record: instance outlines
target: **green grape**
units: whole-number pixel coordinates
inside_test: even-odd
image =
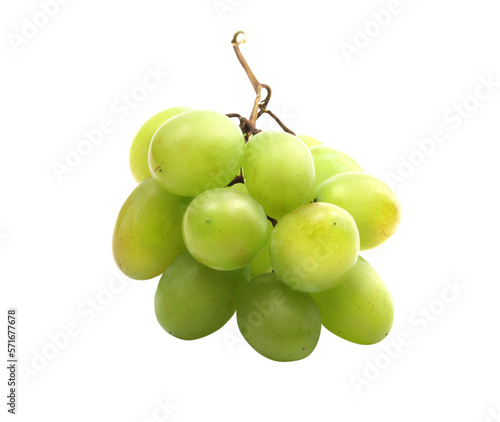
[[[306,145],[309,148],[319,145],[324,145],[320,141],[313,137],[305,135],[301,135],[297,137],[302,140]]]
[[[287,133],[270,131],[256,134],[249,141],[245,149],[243,164],[243,172],[246,185],[251,196],[261,204],[267,215],[277,220],[281,219],[286,214],[296,208],[312,201],[314,188],[314,164],[309,150],[298,138]]]
[[[348,212],[334,205],[323,203],[311,203],[303,206],[286,215],[276,226],[271,234],[270,247],[270,257],[274,271],[279,278],[292,289],[307,292],[318,292],[333,288],[344,274],[352,267],[358,258],[359,250],[359,235],[355,222]]]
[[[223,188],[219,188],[206,191],[195,198],[187,209],[183,221],[183,235],[186,246],[195,259],[207,266],[219,270],[234,270],[249,265],[262,250],[265,246],[268,238],[267,218],[263,209],[257,202],[248,195],[231,189]]]
[[[309,148],[314,161],[315,171],[316,188],[324,181],[333,176],[345,172],[358,171],[362,172],[363,170],[356,161],[346,154],[340,151],[334,149],[327,146],[320,145]]]
[[[398,198],[389,186],[375,177],[362,172],[349,172],[334,176],[321,184],[316,191],[316,197],[318,201],[334,204],[348,211],[353,217],[356,222],[360,235],[360,249],[365,250],[373,248],[385,242],[396,230],[399,224],[401,216],[400,204]]]
[[[249,267],[233,271],[218,271],[207,267],[197,261],[186,251],[172,262],[161,278],[156,291],[154,302],[156,316],[158,321],[165,331],[180,339],[189,340],[197,339],[208,335],[218,330],[231,318],[235,311],[237,301],[242,291],[248,282],[250,275]]]
[[[273,224],[268,219],[268,231],[269,235],[268,240],[265,247],[254,260],[250,263],[251,275],[253,277],[259,275],[263,273],[271,271],[272,268],[270,258],[269,251],[270,235],[273,230]]]
[[[279,279],[274,273],[266,273],[254,278],[248,283],[239,300],[237,308],[237,323],[242,334],[252,348],[262,355],[270,359],[278,361],[293,361],[305,358],[314,350],[319,339],[321,328],[321,317],[316,304],[309,294],[292,290],[283,283]]]
[[[159,127],[166,121],[172,117],[192,109],[184,107],[176,107],[167,109],[156,114],[147,121],[139,130],[136,134],[132,142],[129,155],[129,161],[132,174],[135,180],[139,182],[151,176],[148,163],[148,152],[154,134]]]
[[[248,190],[245,184],[243,183],[235,183],[235,184],[228,187],[230,189],[238,191],[247,195],[249,195]]]
[[[185,112],[170,119],[159,128],[153,137],[149,152],[149,167],[152,175],[164,189],[181,196],[195,196],[208,189],[227,186],[240,171],[245,143],[243,135],[239,127],[224,115],[213,111],[197,110]]]
[[[316,302],[320,311],[323,326],[340,337],[352,342],[365,345],[377,343],[386,337],[392,327],[394,315],[394,308],[391,296],[385,285],[373,267],[360,256],[358,261],[346,274],[339,285],[329,290],[311,295]]]
[[[182,216],[190,201],[190,198],[180,197],[165,191],[150,177],[139,183],[125,202],[119,213],[114,230],[112,246],[115,262],[123,273],[132,279],[150,279],[163,273],[172,260],[180,254],[185,248],[182,237]]]

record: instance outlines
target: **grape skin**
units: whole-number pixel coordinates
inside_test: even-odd
[[[310,294],[317,304],[321,314],[323,326],[338,336],[352,342],[365,345],[377,343],[385,338],[391,329],[394,317],[394,307],[392,298],[387,288],[373,267],[360,256],[358,261],[345,275],[338,286],[323,292]]]
[[[218,330],[231,318],[235,311],[237,301],[242,291],[248,282],[251,270],[247,267],[234,271],[218,271],[207,267],[197,261],[186,251],[173,261],[160,279],[155,295],[154,304],[156,317],[163,329],[175,337],[186,340],[197,339],[208,335]]]
[[[308,148],[298,138],[287,133],[270,131],[259,133],[250,138],[246,146],[243,163],[243,174],[248,191],[252,197],[260,203],[269,217],[279,220],[291,211],[300,206],[312,201],[314,194],[314,164]]]
[[[112,246],[115,261],[122,272],[130,278],[142,280],[150,279],[162,274],[171,261],[185,249],[182,237],[181,227],[183,214],[189,204],[191,198],[177,196],[165,191],[157,184],[155,180],[149,177],[138,184],[125,202],[120,211],[114,228]]]
[[[132,142],[129,155],[129,161],[131,172],[135,180],[139,182],[151,176],[148,161],[148,155],[149,149],[153,136],[159,127],[170,118],[192,109],[184,107],[174,107],[162,111],[150,118],[139,130],[136,134]]]
[[[165,122],[156,132],[151,143],[149,154],[149,167],[152,175],[164,189],[181,196],[195,196],[209,189],[227,186],[240,171],[245,145],[243,134],[237,125],[226,116],[217,112],[202,110],[191,110],[178,115]]]
[[[278,277],[286,284],[293,289],[305,292],[316,292],[326,290],[335,286],[339,280],[356,262],[359,252],[359,234],[353,218],[344,210],[334,205],[323,203],[312,203],[303,206],[286,215],[276,226],[271,234],[270,249],[270,255],[273,268]]]
[[[272,265],[270,259],[269,249],[270,241],[270,236],[273,230],[273,225],[268,219],[268,234],[269,232],[268,240],[265,247],[259,254],[251,263],[250,266],[251,272],[251,276],[253,277],[272,270]]]
[[[319,145],[323,145],[320,141],[313,137],[305,135],[299,135],[298,138],[302,140],[305,145],[309,148]]]
[[[187,209],[183,219],[183,237],[188,250],[198,261],[211,268],[222,270],[234,270],[250,264],[265,247],[268,239],[268,221],[264,211],[260,205],[248,195],[232,189],[220,188],[206,191],[194,199]]]
[[[383,243],[397,230],[401,217],[401,208],[398,198],[389,186],[375,177],[362,172],[347,172],[332,177],[321,184],[316,191],[315,197],[319,201],[334,204],[348,211],[353,217],[356,222],[360,235],[360,249],[365,250],[373,248]]]
[[[248,190],[245,184],[241,183],[236,183],[231,186],[228,187],[228,189],[230,189],[238,191],[247,195],[249,195]]]
[[[356,161],[346,154],[327,146],[321,145],[309,148],[314,161],[315,171],[316,188],[324,181],[333,176],[341,173],[353,171],[364,171]]]
[[[321,328],[321,319],[319,311],[314,301],[309,294],[292,290],[279,280],[275,273],[266,273],[251,279],[239,300],[237,308],[237,321],[240,331],[252,348],[262,355],[270,359],[281,362],[298,360],[307,357],[314,349],[319,339]]]

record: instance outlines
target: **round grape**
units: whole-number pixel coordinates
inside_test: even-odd
[[[249,194],[260,203],[268,216],[278,220],[294,209],[312,201],[314,194],[314,164],[308,148],[298,138],[287,133],[269,131],[256,134],[249,141],[245,149],[243,164],[243,173]]]
[[[375,177],[362,172],[349,172],[336,175],[322,183],[316,191],[316,197],[318,201],[334,204],[348,211],[353,217],[356,222],[360,236],[360,249],[365,250],[373,248],[385,242],[396,230],[399,224],[401,216],[401,208],[398,198],[389,186]]]
[[[153,137],[149,152],[149,167],[152,175],[164,189],[181,196],[195,196],[209,189],[227,186],[240,171],[245,143],[243,135],[238,126],[226,116],[217,112],[201,110],[191,110],[178,115],[168,120],[158,129]]]
[[[149,149],[153,136],[159,127],[170,118],[191,109],[184,107],[174,107],[161,111],[152,117],[139,129],[132,142],[129,155],[130,168],[133,176],[136,181],[139,182],[151,176],[148,161],[148,155]]]
[[[268,221],[264,211],[260,205],[248,195],[232,189],[218,188],[206,191],[194,199],[186,210],[183,221],[183,232],[184,240],[188,250],[198,261],[211,268],[222,270],[234,270],[250,264],[265,247],[268,239]]]
[[[305,292],[316,292],[326,290],[335,286],[343,275],[352,267],[358,258],[359,250],[359,235],[355,222],[348,212],[334,205],[323,203],[311,203],[303,206],[286,215],[276,226],[271,234],[270,247],[270,255],[273,269],[278,277],[286,284],[293,289]]]
[[[162,274],[172,260],[180,254],[185,248],[182,237],[182,217],[191,199],[174,195],[162,189],[150,176],[138,184],[126,201],[120,211],[114,229],[112,246],[115,262],[123,273],[132,279],[149,279]]]
[[[321,319],[319,311],[314,301],[309,294],[292,290],[282,283],[274,273],[266,273],[252,279],[248,284],[240,298],[237,307],[237,320],[238,326],[243,336],[255,351],[268,358],[277,361],[293,361],[305,358],[312,353],[319,339],[321,328]]]
[[[321,313],[322,323],[328,330],[342,338],[355,343],[367,345],[377,343],[386,337],[391,329],[394,317],[394,305],[389,291],[373,267],[360,256],[358,261],[344,276],[338,286],[326,291],[312,294],[313,298],[316,302]]]
[[[208,335],[218,330],[231,318],[235,311],[238,298],[249,280],[250,271],[248,267],[234,271],[219,271],[206,267],[197,261],[186,251],[172,262],[161,278],[156,291],[154,302],[156,316],[158,321],[165,331],[178,338],[188,340],[197,339]]]

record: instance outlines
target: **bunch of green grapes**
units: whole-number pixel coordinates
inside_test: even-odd
[[[113,254],[118,267],[128,277],[142,281],[161,276],[154,299],[154,308],[159,325],[174,337],[187,340],[197,339],[218,331],[236,312],[238,328],[250,346],[263,356],[276,361],[294,361],[308,356],[317,345],[322,326],[343,339],[360,344],[373,344],[385,338],[391,329],[394,311],[390,293],[373,267],[358,254],[383,243],[395,232],[400,220],[400,205],[393,191],[380,180],[365,173],[358,163],[346,154],[323,144],[315,138],[278,131],[262,132],[239,126],[231,118],[217,112],[176,107],[156,114],[140,128],[132,143],[130,154],[131,171],[138,184],[120,210],[113,234]]]
[[[259,354],[276,361],[296,361],[311,355],[318,342],[322,326],[339,337],[357,344],[375,344],[387,336],[393,324],[394,306],[390,293],[374,268],[359,255],[360,251],[378,247],[394,234],[400,222],[401,208],[395,193],[382,181],[366,173],[354,159],[310,136],[296,136],[267,108],[271,95],[271,87],[259,83],[238,48],[247,37],[239,30],[230,41],[257,94],[250,118],[182,107],[169,108],[154,115],[140,128],[133,140],[129,158],[132,175],[138,183],[120,210],[113,233],[112,249],[116,264],[126,276],[140,281],[160,277],[154,299],[154,308],[158,324],[173,337],[186,340],[199,339],[219,330],[236,314],[236,322],[243,337]],[[255,126],[263,113],[273,117],[284,131],[261,131]]]

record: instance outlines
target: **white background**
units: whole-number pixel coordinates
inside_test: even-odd
[[[499,2],[492,0],[402,0],[385,28],[376,23],[373,13],[388,8],[389,1],[277,1],[223,0],[67,1],[45,21],[37,0],[2,2],[0,13],[1,32],[0,249],[1,310],[13,305],[19,309],[20,388],[17,420],[84,421],[202,420],[277,421],[497,421],[500,403],[499,219],[500,49]],[[379,249],[364,254],[390,287],[396,307],[395,327],[384,342],[370,347],[351,344],[324,330],[314,353],[304,361],[283,364],[264,359],[242,341],[233,318],[222,330],[202,340],[187,342],[170,337],[156,323],[152,301],[157,281],[130,281],[122,291],[109,295],[109,281],[118,285],[110,238],[118,211],[135,184],[128,168],[128,150],[135,132],[152,114],[174,105],[249,115],[253,100],[253,91],[231,48],[231,36],[241,28],[249,37],[242,50],[260,81],[274,88],[270,107],[299,134],[309,134],[353,156],[369,172],[387,181],[388,172],[404,174],[395,187],[404,208],[399,232]],[[110,119],[114,127],[80,163],[58,178],[53,163],[65,163],[69,148],[76,149],[85,132],[97,129],[102,119]],[[419,154],[415,141],[427,138],[439,127],[448,137],[428,155]],[[156,87],[137,100],[149,68],[165,72]],[[446,303],[440,300],[448,279],[461,286]],[[479,89],[480,100],[472,98],[481,78],[493,80],[498,86]],[[453,108],[465,102],[470,116],[458,118]],[[137,101],[124,109],[120,98],[133,92]],[[397,169],[401,160],[411,160],[415,169]],[[398,338],[406,333],[410,344],[397,347]],[[342,53],[348,43],[358,49],[351,56]],[[44,26],[29,33],[27,20]],[[2,403],[8,375],[2,371]],[[91,298],[97,298],[98,311],[91,311]],[[168,417],[157,405],[167,401]],[[6,332],[2,329],[1,349],[6,348]],[[356,28],[372,34],[364,40]],[[69,326],[74,336],[60,335]],[[366,379],[357,389],[352,380]],[[422,315],[429,308],[431,322]],[[264,130],[275,127],[262,121]]]

